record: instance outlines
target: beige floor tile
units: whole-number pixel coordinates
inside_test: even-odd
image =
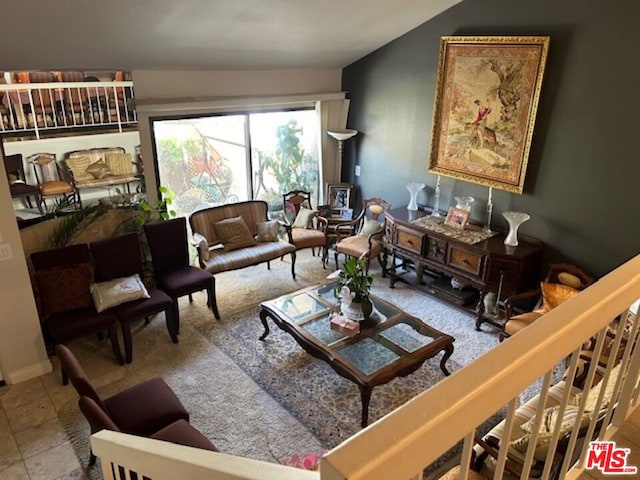
[[[12,435],[12,433],[4,410],[0,408],[0,441],[4,438],[8,436]]]
[[[4,480],[29,480],[29,478],[24,462],[20,461],[11,465],[5,469],[0,468],[0,477]]]
[[[46,396],[24,405],[17,408],[5,410],[10,426],[14,433],[20,432],[29,428],[32,428],[57,417],[54,406],[48,396]]]
[[[14,439],[12,436],[10,436],[3,439],[0,443],[0,472],[9,467],[13,464],[22,460],[20,452]]]
[[[67,436],[63,428],[59,423],[57,418],[15,434],[14,437],[23,458],[30,457],[47,449],[63,443],[67,440]]]
[[[56,363],[53,368],[53,371],[47,374],[40,377],[41,380],[47,392],[50,394],[57,392],[61,390],[72,388],[70,384],[66,385],[66,386],[62,384],[61,372],[60,371],[59,364]]]
[[[56,411],[60,411],[63,406],[69,402],[77,403],[78,395],[73,387],[68,388],[70,389],[65,389],[56,391],[49,394],[49,397],[55,407]]]
[[[6,410],[14,409],[21,406],[32,402],[43,397],[46,397],[47,393],[39,377],[30,380],[13,385],[11,385],[9,391],[0,398],[3,408]]]
[[[49,480],[58,478],[78,470],[81,466],[77,457],[70,443],[66,442],[62,444],[35,455],[24,460],[29,476],[31,480]]]
[[[91,478],[87,472],[84,469],[80,468],[69,473],[61,476],[54,480],[88,480]],[[90,468],[96,468],[95,466]]]

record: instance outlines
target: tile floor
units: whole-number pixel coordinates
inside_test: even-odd
[[[78,399],[72,385],[62,386],[57,359],[53,358],[54,372],[16,385],[0,387],[0,480],[20,480],[89,479],[86,471],[88,459],[78,459],[62,426],[58,420],[58,410],[66,403]],[[103,384],[114,380],[114,375],[124,375],[124,368],[103,359],[97,358],[98,365],[90,367],[100,369]]]
[[[54,372],[16,385],[0,387],[0,480],[53,480],[90,479],[86,471],[88,459],[78,459],[58,418],[57,412],[67,402],[76,400],[77,396],[71,385],[62,387],[57,359],[53,357]],[[640,467],[640,408],[637,408],[615,437],[618,446],[631,448],[628,465]],[[96,364],[87,366],[92,372],[93,382],[96,387],[114,381],[115,377],[124,376],[126,370],[108,359],[96,357]],[[588,480],[610,478],[640,478],[638,477],[606,476],[595,469],[581,475],[579,480]]]

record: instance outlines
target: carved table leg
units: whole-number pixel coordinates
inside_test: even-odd
[[[454,351],[454,346],[451,344],[445,347],[443,356],[440,363],[440,367],[443,372],[446,376],[449,376],[450,374],[449,370],[446,367],[446,361],[450,358]]]
[[[264,328],[264,333],[259,338],[259,340],[263,341],[267,336],[270,332],[270,330],[267,321],[268,314],[265,310],[261,310],[259,314],[262,323]]]
[[[366,386],[360,386],[361,399],[362,403],[362,412],[361,427],[363,428],[368,425],[368,414],[370,399],[372,391],[372,387]]]
[[[480,290],[479,300],[476,306],[477,316],[475,326],[476,331],[481,331],[481,326],[484,321],[484,305],[483,298],[484,300],[485,290]]]

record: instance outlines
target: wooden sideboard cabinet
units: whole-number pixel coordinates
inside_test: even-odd
[[[500,233],[488,239],[472,245],[414,224],[413,221],[430,214],[424,210],[410,211],[405,208],[396,208],[386,213],[385,235],[386,255],[393,256],[390,269],[391,287],[399,280],[404,280],[402,276],[397,274],[398,260],[404,265],[410,264],[417,273],[416,286],[443,299],[462,306],[469,306],[466,301],[471,299],[477,313],[476,329],[480,329],[481,324],[486,321],[495,324],[485,314],[482,299],[489,290],[497,293],[501,283],[501,298],[534,288],[537,282],[543,249],[542,242],[519,234],[519,245],[515,247],[504,246],[505,233]],[[442,276],[441,281],[435,281],[430,284],[422,285],[422,274],[425,270]],[[450,288],[450,276],[468,286],[460,291]]]

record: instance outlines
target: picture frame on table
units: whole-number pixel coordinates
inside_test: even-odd
[[[317,209],[319,217],[325,217],[323,218],[329,217],[331,213],[331,209],[329,204],[325,204],[323,205],[319,205]]]
[[[458,229],[463,230],[467,224],[471,213],[467,210],[453,207],[450,207],[446,218],[443,224],[445,224]]]
[[[326,198],[329,204],[330,210],[330,215],[333,217],[337,217],[342,218],[342,213],[343,209],[351,207],[351,194],[353,189],[353,185],[346,183],[332,183],[327,185],[327,193]]]
[[[341,211],[341,218],[345,220],[352,220],[353,218],[353,209],[349,208],[343,208]]]
[[[441,38],[433,121],[431,148],[428,170],[434,174],[447,176],[520,194],[522,193],[550,39],[546,36],[516,36],[474,37],[446,36]]]

